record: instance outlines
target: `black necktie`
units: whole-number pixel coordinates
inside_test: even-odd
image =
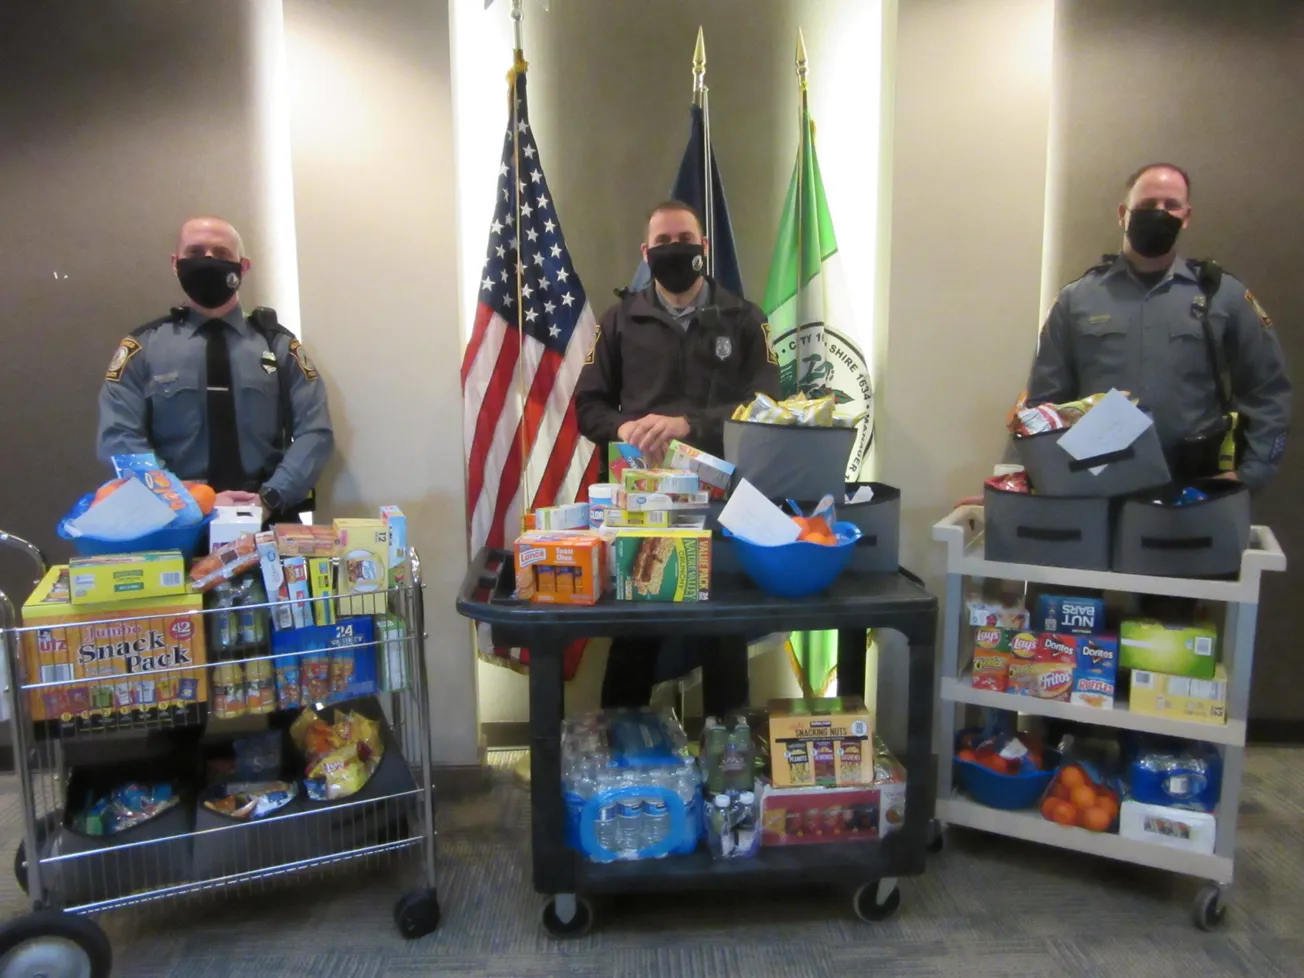
[[[231,365],[226,324],[222,319],[210,319],[202,328],[206,336],[207,427],[209,451],[208,482],[216,491],[247,490],[240,454]]]

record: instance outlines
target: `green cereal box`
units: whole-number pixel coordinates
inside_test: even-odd
[[[618,531],[614,543],[616,571],[616,595],[618,599],[642,601],[704,601],[709,599],[711,568],[711,532],[706,530],[676,529],[630,529]]]
[[[1216,664],[1217,630],[1212,624],[1168,624],[1152,619],[1133,619],[1122,622],[1119,639],[1119,664],[1122,668],[1135,669],[1208,680],[1214,677]]]

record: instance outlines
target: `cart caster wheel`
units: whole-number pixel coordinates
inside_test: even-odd
[[[395,923],[402,937],[409,940],[422,937],[434,931],[440,925],[441,913],[436,891],[432,889],[413,890],[405,895],[397,902],[394,911]],[[0,972],[0,978],[5,977]]]
[[[14,875],[19,886],[26,895],[28,891],[26,845],[26,841],[22,840],[16,850],[14,860]],[[43,848],[44,843],[58,827],[59,817],[57,813],[49,812],[37,823],[37,833],[38,845]],[[2,978],[4,973],[0,972],[0,978]]]
[[[542,923],[546,931],[556,939],[576,939],[586,936],[592,928],[595,916],[593,907],[589,900],[581,896],[574,896],[574,913],[569,920],[563,921],[558,913],[558,896],[549,900],[542,911]]]
[[[1193,909],[1193,919],[1196,927],[1204,931],[1211,931],[1222,924],[1226,915],[1226,906],[1223,900],[1222,888],[1215,884],[1210,884],[1201,888],[1197,895]]]
[[[39,911],[16,919],[0,927],[0,975],[4,978],[109,978],[112,966],[112,951],[108,938],[97,924],[88,918],[56,911]]]
[[[891,891],[880,901],[879,892],[880,880],[860,886],[853,897],[853,910],[859,919],[866,922],[876,922],[889,919],[899,910],[901,899],[899,887],[894,882]]]
[[[936,855],[941,853],[945,847],[945,826],[940,822],[936,820],[931,820],[929,824],[929,835],[926,847],[926,852],[931,855]]]

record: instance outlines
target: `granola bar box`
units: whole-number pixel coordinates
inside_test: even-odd
[[[105,604],[72,604],[67,566],[52,567],[23,606],[23,684],[59,683],[32,690],[29,702],[33,721],[51,720],[86,729],[106,729],[142,720],[168,717],[178,722],[197,716],[195,709],[208,698],[205,637],[200,612],[204,604],[201,593],[113,601]]]
[[[643,601],[704,601],[709,599],[712,557],[710,530],[645,528],[619,530],[614,542],[616,573],[616,595],[619,599]]]

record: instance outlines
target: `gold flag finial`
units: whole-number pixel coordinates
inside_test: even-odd
[[[699,27],[692,59],[693,87],[694,94],[704,90],[705,84],[706,57],[703,27]]]
[[[796,51],[796,69],[799,81],[800,88],[804,91],[807,87],[808,65],[808,59],[802,30],[799,27]]]

